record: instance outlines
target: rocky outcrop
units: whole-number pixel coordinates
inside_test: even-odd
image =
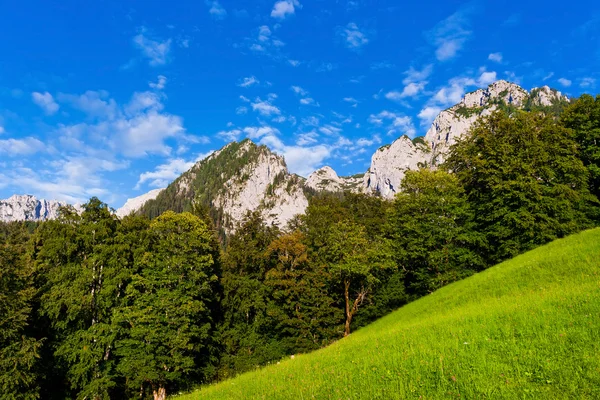
[[[68,205],[67,203],[58,201],[51,201],[40,199],[30,195],[14,195],[9,198],[4,200],[0,200],[0,221],[8,222],[17,221],[44,221],[57,218],[59,214],[59,207]]]
[[[457,139],[467,134],[475,122],[481,117],[488,115],[500,107],[520,109],[524,108],[529,109],[535,107],[545,109],[566,103],[569,99],[559,92],[546,86],[532,89],[530,93],[517,85],[506,81],[502,80],[490,84],[486,89],[479,89],[465,95],[459,103],[441,112],[434,120],[421,143],[416,145],[407,138],[398,139],[390,146],[385,146],[381,148],[373,155],[370,170],[365,174],[364,187],[366,191],[378,193],[386,198],[392,198],[397,191],[406,170],[411,169],[417,169],[421,165],[428,165],[434,167],[444,161],[451,147]]]
[[[532,105],[546,107],[550,107],[561,101],[564,102],[568,101],[568,97],[564,95],[559,91],[551,88],[547,86],[532,89],[530,95]]]
[[[143,205],[147,202],[156,198],[165,188],[160,189],[154,189],[149,192],[134,198],[127,199],[126,203],[120,208],[116,210],[116,215],[121,218],[136,212],[141,209]]]
[[[370,168],[364,176],[363,182],[365,190],[369,193],[377,193],[386,198],[393,198],[395,194],[399,191],[399,187],[406,171],[410,169],[418,169],[421,165],[425,165],[428,161],[430,152],[428,147],[425,143],[418,140],[413,141],[406,136],[402,136],[390,145],[384,146],[378,149],[372,157]]]
[[[335,171],[330,166],[325,166],[313,172],[308,178],[305,183],[306,187],[318,192],[323,191],[333,192],[346,191],[359,192],[361,189],[363,174],[347,177],[339,177]]]

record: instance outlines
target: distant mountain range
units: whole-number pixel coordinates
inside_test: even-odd
[[[372,155],[370,168],[364,173],[350,177],[339,177],[333,169],[327,166],[315,171],[306,179],[288,171],[284,158],[276,154],[264,145],[260,146],[247,139],[241,142],[232,142],[194,165],[165,188],[153,190],[141,196],[129,200],[115,213],[120,217],[136,212],[154,217],[167,210],[181,211],[190,210],[193,204],[201,205],[208,210],[220,229],[226,233],[233,231],[246,212],[258,210],[268,223],[284,227],[295,215],[303,213],[308,205],[308,199],[317,192],[326,191],[335,192],[347,190],[360,193],[377,194],[390,200],[396,194],[406,171],[424,166],[435,166],[444,160],[451,146],[457,139],[466,134],[479,117],[487,115],[498,108],[509,107],[527,110],[538,109],[552,111],[568,105],[568,98],[559,92],[546,86],[533,89],[529,92],[517,85],[502,80],[493,83],[486,88],[469,93],[457,104],[441,112],[435,119],[424,137],[412,139],[402,136],[389,145],[381,147]],[[58,209],[64,203],[55,201],[39,200],[32,196],[16,196],[0,201],[0,221],[26,220],[37,221],[56,218]]]

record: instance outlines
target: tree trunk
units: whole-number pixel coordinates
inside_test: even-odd
[[[345,282],[344,280],[344,293],[345,299],[346,313],[346,317],[345,328],[344,337],[348,336],[350,333],[350,326],[353,315],[353,311],[350,306],[349,289],[350,285],[350,281],[346,280]]]
[[[153,389],[153,396],[154,400],[166,400],[166,388],[159,386],[158,389]]]

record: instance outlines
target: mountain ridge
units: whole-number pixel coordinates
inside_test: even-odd
[[[376,150],[371,158],[371,165],[365,173],[341,178],[331,166],[323,166],[305,178],[292,173],[287,168],[284,157],[264,145],[254,143],[249,139],[230,143],[192,166],[165,188],[157,189],[128,200],[115,214],[120,217],[136,212],[152,218],[167,210],[179,212],[191,210],[195,204],[209,209],[209,214],[223,233],[232,233],[247,211],[259,211],[267,223],[283,227],[296,215],[304,213],[311,195],[317,192],[334,192],[349,191],[381,196],[391,200],[398,191],[406,171],[424,166],[436,166],[443,162],[452,144],[466,133],[479,118],[501,108],[532,110],[537,109],[553,112],[567,104],[568,98],[558,91],[545,86],[527,91],[518,85],[504,80],[500,80],[464,95],[460,102],[440,112],[433,121],[425,136],[412,139],[404,135]],[[0,200],[0,220],[42,220],[56,218],[59,205],[67,205],[63,202],[40,200],[39,203],[13,200]]]

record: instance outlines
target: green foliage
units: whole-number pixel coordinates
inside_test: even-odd
[[[325,257],[330,262],[329,269],[334,280],[338,282],[343,288],[343,295],[346,319],[344,331],[344,336],[349,335],[353,318],[368,295],[379,281],[377,277],[377,272],[383,270],[390,269],[394,267],[390,257],[390,250],[388,242],[382,239],[375,241],[369,241],[365,228],[352,222],[340,221],[332,226],[327,238],[328,244],[325,249]]]
[[[327,348],[222,382],[176,398],[180,400],[253,399],[299,399],[306,398],[329,399],[436,399],[457,398],[480,399],[595,399],[600,397],[600,388],[597,371],[600,367],[600,319],[594,317],[600,313],[600,292],[597,287],[600,267],[600,230],[596,229],[557,241],[448,286],[409,304],[386,317]]]
[[[561,122],[568,128],[572,129],[576,141],[579,146],[579,156],[589,171],[589,185],[591,193],[600,199],[600,95],[595,98],[589,95],[583,95],[569,106],[561,116]]]
[[[388,227],[393,249],[394,258],[400,269],[405,272],[407,285],[414,294],[421,295],[430,293],[447,284],[465,278],[483,267],[483,262],[475,250],[479,239],[472,222],[472,214],[463,191],[456,177],[442,170],[432,171],[424,169],[417,171],[407,171],[392,208],[389,214]]]
[[[211,360],[205,357],[209,354],[215,326],[211,309],[216,295],[218,277],[215,273],[216,256],[211,245],[211,234],[202,220],[189,213],[178,214],[167,212],[151,222],[149,229],[149,245],[141,258],[136,262],[135,271],[125,292],[124,305],[116,312],[115,321],[123,330],[122,336],[116,343],[116,353],[121,359],[117,369],[127,378],[127,386],[132,393],[150,392],[159,393],[182,384]]]
[[[446,163],[446,168],[455,173],[466,194],[472,209],[477,231],[485,235],[487,243],[486,255],[488,262],[492,263],[509,258],[524,251],[579,230],[590,225],[583,210],[589,198],[587,187],[588,172],[577,156],[577,147],[569,131],[561,126],[551,117],[543,114],[519,112],[512,115],[499,111],[478,121],[474,126],[471,133],[454,145]]]
[[[479,115],[484,109],[484,107],[467,107],[463,105],[460,106],[453,109],[455,115],[457,115],[465,118],[469,118],[475,115]]]
[[[10,224],[0,224],[0,391],[3,399],[36,399],[40,397],[39,378],[38,374],[40,350],[43,341],[31,336],[32,312],[32,304],[35,293],[31,269],[24,259],[25,251],[25,245],[29,235],[26,225],[22,223],[12,223]]]

